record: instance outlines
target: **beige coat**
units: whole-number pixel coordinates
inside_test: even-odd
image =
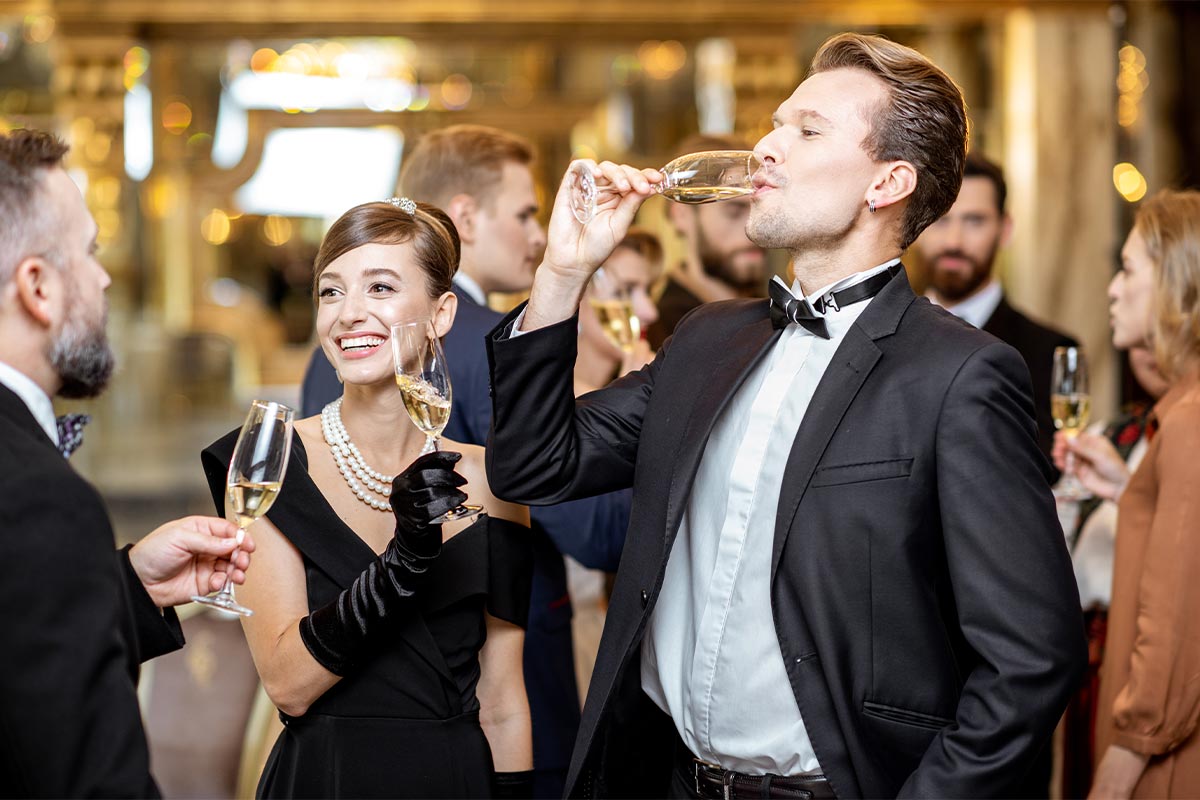
[[[1176,383],[1156,405],[1153,414],[1159,425],[1144,458],[1121,497],[1115,548],[1113,589],[1096,730],[1097,764],[1110,743],[1152,756],[1133,797],[1200,797],[1200,736],[1196,735],[1200,704],[1200,377],[1195,372]]]

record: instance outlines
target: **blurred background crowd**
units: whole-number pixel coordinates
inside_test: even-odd
[[[200,448],[239,422],[248,400],[259,396],[299,406],[300,383],[313,348],[312,261],[331,220],[356,203],[393,196],[406,152],[424,133],[460,122],[493,126],[529,139],[539,154],[532,166],[542,220],[569,159],[586,157],[658,167],[680,152],[680,143],[696,133],[734,135],[750,146],[771,127],[771,111],[794,89],[819,42],[841,29],[880,33],[927,54],[964,88],[972,123],[972,148],[1005,168],[1012,239],[997,255],[995,273],[1013,305],[1069,334],[1091,351],[1093,419],[1111,419],[1124,403],[1143,397],[1125,361],[1110,345],[1106,291],[1138,201],[1162,187],[1200,185],[1200,50],[1200,2],[1070,0],[754,0],[607,0],[340,2],[252,0],[224,4],[193,0],[5,0],[0,3],[0,131],[29,126],[56,131],[72,146],[67,163],[99,225],[100,259],[111,275],[109,331],[121,366],[109,392],[86,406],[96,420],[73,463],[105,495],[120,539],[138,535],[168,517],[212,511],[197,459]],[[187,620],[188,648],[148,667],[140,684],[156,776],[167,797],[248,794],[254,785],[273,711],[257,693],[256,678],[237,623],[205,614]],[[649,294],[657,299],[671,273],[688,260],[688,244],[660,198],[645,207],[637,224],[661,242],[663,270]],[[599,632],[603,591],[575,599],[581,688]],[[919,290],[924,267],[916,248],[905,260]],[[768,268],[785,276],[786,258],[770,252]],[[518,298],[493,293],[488,302],[505,310]],[[197,740],[201,727],[227,734]]]

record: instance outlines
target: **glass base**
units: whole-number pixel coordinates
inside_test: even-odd
[[[1084,486],[1079,482],[1068,477],[1061,481],[1052,491],[1053,496],[1058,500],[1063,501],[1081,501],[1092,499],[1094,495]]]
[[[432,520],[431,523],[438,524],[471,518],[479,514],[484,510],[480,505],[463,504]]]
[[[575,217],[580,224],[585,225],[594,217],[598,192],[595,179],[588,165],[580,164],[572,169],[571,196],[570,206]]]
[[[237,603],[231,595],[219,594],[208,596],[192,596],[191,601],[211,607],[217,610],[236,615],[246,617],[252,616],[254,611]]]

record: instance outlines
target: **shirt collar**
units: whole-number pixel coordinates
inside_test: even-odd
[[[0,382],[18,396],[26,405],[34,418],[57,448],[59,442],[56,419],[51,399],[32,379],[6,363],[0,361]]]
[[[452,281],[455,287],[466,294],[479,305],[483,306],[487,306],[487,298],[486,294],[476,281],[471,278],[464,272],[460,269],[454,275]]]
[[[1003,296],[1003,289],[996,280],[991,280],[985,286],[974,294],[962,301],[953,305],[945,306],[946,310],[975,327],[982,329],[991,317],[1000,303]],[[931,291],[927,296],[933,302],[940,305]]]
[[[805,296],[814,313],[824,318],[831,333],[841,333],[850,326],[870,303],[870,299],[838,308],[827,306],[823,314],[815,310],[815,304],[817,300],[833,292],[842,290],[868,279],[900,263],[901,259],[897,257],[870,269],[854,273],[825,286]],[[794,279],[791,290],[796,297],[803,296],[799,279]]]

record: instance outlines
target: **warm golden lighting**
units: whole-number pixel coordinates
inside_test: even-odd
[[[116,237],[120,229],[120,214],[114,209],[99,209],[94,211],[93,217],[97,226],[97,239],[99,244],[103,245],[112,242]]]
[[[272,69],[279,55],[276,51],[271,48],[267,47],[258,49],[250,58],[250,67],[252,71],[259,72],[268,71]]]
[[[473,90],[472,82],[465,76],[461,74],[453,74],[444,79],[441,85],[441,93],[444,106],[449,109],[455,110],[463,108],[469,103]]]
[[[513,108],[524,108],[532,102],[534,95],[532,83],[526,78],[522,76],[514,76],[502,87],[501,94],[504,103]]]
[[[680,70],[686,62],[687,56],[686,50],[680,42],[672,40],[661,42],[654,40],[647,40],[638,48],[638,59],[646,74],[655,79],[665,79],[670,77]]]
[[[1136,202],[1144,197],[1148,189],[1146,180],[1142,174],[1132,163],[1122,162],[1113,167],[1113,179],[1115,187],[1125,200],[1129,202]]]
[[[408,105],[408,111],[422,111],[429,107],[430,101],[430,92],[424,85],[416,88],[413,98]]]
[[[149,64],[149,52],[145,48],[138,46],[133,46],[124,55],[123,63],[126,75],[135,78],[142,76],[147,71]]]
[[[228,215],[222,210],[215,207],[201,222],[201,234],[205,241],[214,245],[224,244],[228,240],[231,230],[231,221]]]
[[[179,193],[174,182],[166,178],[160,178],[144,184],[142,195],[142,206],[149,217],[157,219],[163,219],[173,212],[178,205]]]
[[[116,206],[120,195],[121,187],[120,180],[112,176],[103,176],[98,178],[90,184],[90,192],[93,206],[99,208],[111,208]]]
[[[1146,70],[1146,59],[1141,50],[1132,44],[1127,43],[1120,48],[1118,55],[1118,75],[1116,81],[1118,92],[1117,122],[1121,127],[1132,127],[1138,121],[1140,114],[1140,102],[1151,81]]]
[[[54,17],[46,14],[32,14],[26,16],[24,22],[24,37],[29,43],[40,44],[47,42],[53,35],[56,23]]]
[[[190,126],[192,119],[192,109],[183,101],[174,101],[167,104],[162,110],[162,124],[167,131],[176,135],[180,135]]]
[[[88,139],[83,149],[86,157],[91,161],[95,163],[102,163],[108,158],[112,147],[112,136],[106,133],[101,133],[97,132]]]
[[[272,246],[280,246],[287,243],[291,239],[292,233],[292,224],[289,219],[275,215],[269,215],[264,219],[262,227],[262,234],[265,241]]]

